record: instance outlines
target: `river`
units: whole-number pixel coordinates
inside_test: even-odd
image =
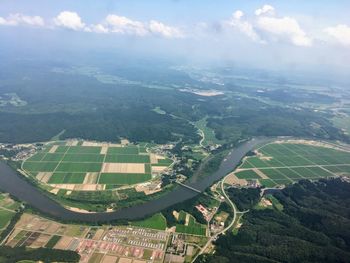
[[[160,211],[168,207],[191,198],[199,194],[194,191],[180,186],[172,191],[156,199],[132,207],[124,208],[114,212],[90,213],[82,213],[69,210],[65,208],[42,192],[35,186],[26,181],[20,176],[10,167],[5,163],[0,161],[0,190],[11,194],[20,200],[25,202],[45,214],[57,219],[67,221],[77,221],[90,223],[99,222],[106,222],[123,219],[128,220],[135,220]],[[203,191],[214,183],[222,178],[234,169],[238,165],[240,161],[250,150],[254,149],[257,145],[269,142],[272,138],[256,138],[243,143],[231,150],[221,164],[218,170],[210,176],[203,177],[193,177],[186,183],[190,186],[201,191]]]

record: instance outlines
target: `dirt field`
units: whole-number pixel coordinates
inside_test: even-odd
[[[55,153],[58,147],[58,145],[53,145],[49,151],[49,153]]]
[[[131,259],[125,258],[120,258],[118,262],[119,263],[130,263],[133,261]]]
[[[227,184],[234,185],[239,185],[244,186],[248,184],[246,180],[244,179],[240,179],[236,177],[234,173],[230,173],[232,174],[228,175],[225,181]]]
[[[72,241],[74,239],[71,237],[64,236],[64,238],[63,236],[57,244],[56,244],[54,248],[57,249],[66,249]]]
[[[50,179],[53,173],[51,172],[39,172],[37,176],[36,177],[38,180],[44,183],[47,183]]]
[[[93,238],[93,240],[100,240],[102,237],[105,231],[102,229],[98,229],[100,230],[97,230]]]
[[[103,173],[145,173],[145,165],[142,163],[103,163],[102,172]]]
[[[105,255],[102,261],[102,263],[113,263],[117,262],[118,258],[118,257],[110,255]]]
[[[66,145],[69,146],[77,146],[79,142],[80,141],[74,140],[70,140],[66,142]]]
[[[101,149],[100,155],[101,154],[105,154],[103,155],[107,154],[108,149],[108,145],[103,145]]]
[[[86,173],[86,176],[85,176],[83,184],[96,184],[97,182],[98,177],[99,173],[90,172]]]
[[[162,172],[169,167],[163,166],[152,166],[152,172],[158,173]]]

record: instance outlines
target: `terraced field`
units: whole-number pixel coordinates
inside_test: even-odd
[[[327,177],[331,177],[343,175],[350,175],[350,152],[335,148],[330,145],[315,143],[313,145],[309,143],[302,143],[298,141],[284,141],[286,142],[271,143],[260,148],[256,151],[256,155],[247,157],[239,168],[235,170],[234,175],[237,180],[241,179],[243,182],[247,180],[256,180],[262,185],[266,187],[273,187],[277,185],[282,185],[289,184],[302,179],[318,179]]]
[[[102,190],[106,188],[110,188],[109,185],[127,185],[136,184],[151,180],[153,176],[172,165],[172,160],[148,152],[145,147],[136,145],[121,145],[102,143],[78,141],[68,141],[51,144],[45,147],[42,151],[37,153],[25,161],[22,165],[22,169],[43,183],[69,190]]]

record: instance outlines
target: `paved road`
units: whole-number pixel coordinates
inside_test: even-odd
[[[227,195],[224,188],[224,183],[227,177],[228,176],[224,177],[220,183],[221,190],[226,200],[232,208],[233,212],[233,218],[230,224],[225,228],[221,231],[210,237],[208,241],[205,245],[200,251],[197,255],[192,261],[193,262],[197,259],[199,255],[203,254],[207,248],[219,235],[223,234],[227,231],[232,228],[235,223],[237,217],[237,213],[238,213],[235,205]]]

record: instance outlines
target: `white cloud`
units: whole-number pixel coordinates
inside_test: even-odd
[[[263,42],[260,38],[258,34],[256,32],[252,24],[249,22],[245,20],[243,20],[244,14],[241,10],[238,10],[234,12],[230,20],[226,21],[225,24],[229,26],[237,29],[244,34],[254,41],[259,42]]]
[[[312,46],[312,41],[301,28],[298,22],[294,18],[288,17],[276,18],[278,17],[259,16],[257,22],[257,27],[261,30],[266,32],[277,38],[284,38],[292,43],[297,46],[303,46],[307,47]]]
[[[153,20],[151,20],[149,24],[149,28],[150,32],[164,37],[167,38],[179,38],[183,37],[183,36],[182,32],[178,29],[174,27],[168,26],[160,22]]]
[[[54,21],[55,25],[63,27],[74,30],[83,30],[85,29],[85,25],[82,21],[79,15],[75,12],[67,11],[62,11],[55,19],[54,17]]]
[[[167,38],[179,38],[183,37],[183,34],[178,28],[166,25],[165,24],[155,20],[151,20],[150,22],[143,22],[131,19],[123,16],[119,16],[114,14],[111,14],[106,17],[102,23],[94,25],[88,26],[89,29],[84,31],[100,33],[116,33],[129,35],[144,36],[155,35]]]
[[[21,25],[40,26],[44,26],[44,20],[39,16],[29,16],[17,13],[15,14],[11,14],[6,18],[0,17],[0,25],[15,26]]]
[[[88,32],[103,33],[109,33],[108,27],[107,29],[104,25],[100,24],[95,24],[97,25],[92,25],[88,28],[90,29],[85,30]]]
[[[339,25],[332,27],[328,27],[324,29],[324,33],[325,32],[330,36],[334,38],[337,42],[343,45],[350,46],[350,26],[348,26],[344,24],[339,24]]]
[[[108,27],[110,32],[117,33],[142,36],[146,35],[148,32],[143,23],[135,20],[132,20],[126,17],[111,14],[106,17],[105,22]]]
[[[232,16],[234,20],[240,20],[244,15],[243,11],[239,10],[238,10],[234,12]]]
[[[259,16],[262,15],[274,15],[275,11],[275,8],[273,6],[269,5],[265,5],[261,8],[260,8],[255,11],[255,15]]]

